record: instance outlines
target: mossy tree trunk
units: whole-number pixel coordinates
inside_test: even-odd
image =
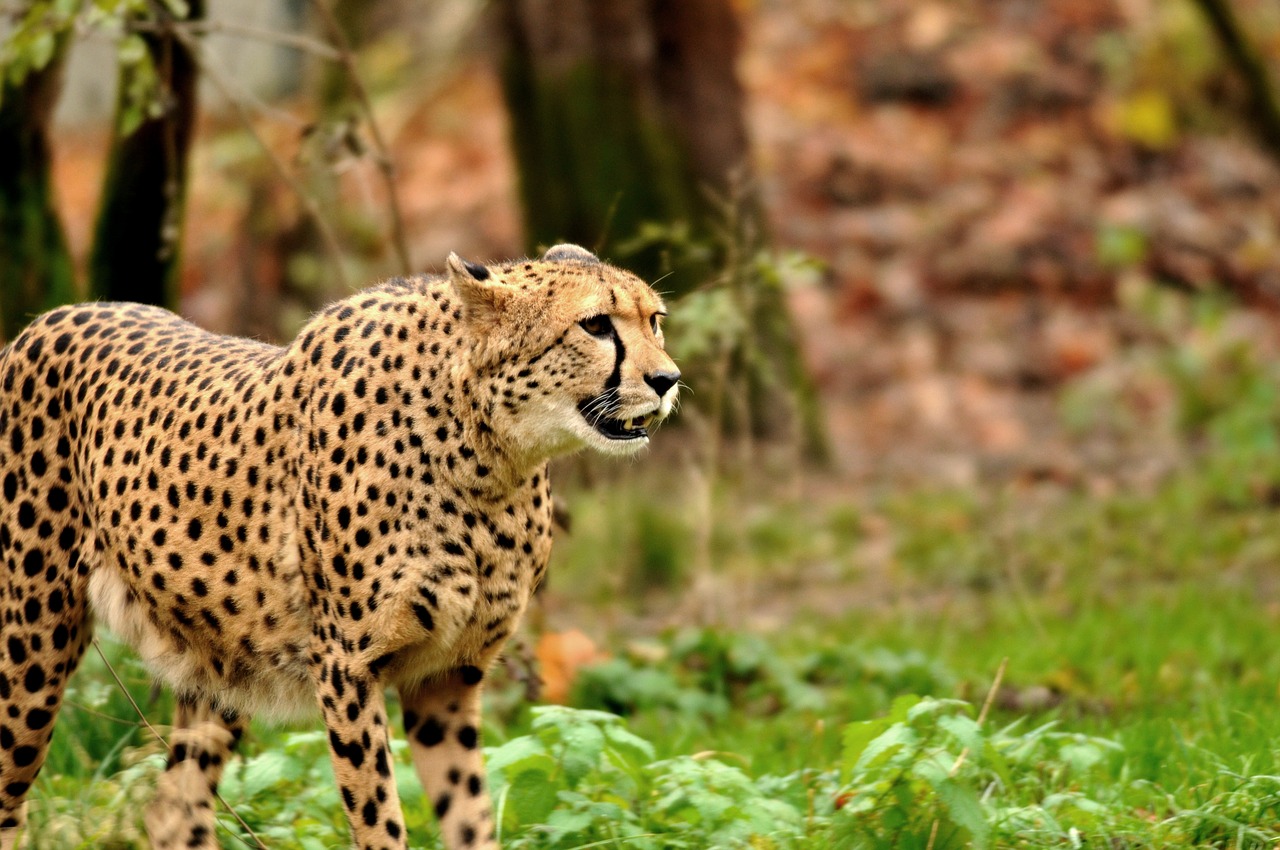
[[[67,42],[65,35],[56,46],[54,56],[42,69],[30,71],[19,84],[4,83],[0,98],[0,322],[5,340],[11,340],[35,314],[75,298],[74,272],[61,222],[57,214],[51,181],[52,157],[47,130],[60,87]]]
[[[176,301],[180,248],[189,156],[196,121],[197,61],[185,45],[164,27],[173,21],[168,7],[156,3],[157,19],[143,37],[159,81],[160,114],[146,117],[131,130],[131,110],[137,108],[128,99],[136,69],[122,67],[115,135],[109,155],[101,205],[97,219],[89,269],[92,292],[98,297],[164,305]],[[188,21],[203,17],[204,0],[188,0]]]
[[[620,260],[650,278],[666,272],[660,245],[622,252],[647,223],[688,222],[693,240],[707,237],[711,207],[705,192],[727,192],[730,173],[746,161],[747,148],[741,110],[741,91],[733,72],[738,30],[727,0],[503,0],[500,4],[506,46],[504,80],[530,248],[571,240]],[[683,268],[663,285],[678,294],[700,282],[697,269]],[[703,26],[708,18],[716,21],[715,31],[692,32],[689,26]],[[701,34],[709,39],[702,47],[691,43]]]
[[[735,72],[742,34],[730,0],[499,0],[500,24],[505,44],[503,75],[529,250],[563,241],[576,242],[654,281],[670,296],[686,295],[715,278],[750,276],[749,350],[739,353],[733,392],[749,394],[749,422],[719,423],[729,429],[770,437],[795,424],[811,456],[825,456],[825,438],[816,397],[798,351],[781,287],[773,276],[749,272],[766,239],[763,218],[751,186],[743,90]],[[795,413],[780,415],[779,391],[790,394]]]

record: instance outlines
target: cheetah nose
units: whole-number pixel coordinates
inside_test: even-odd
[[[645,376],[645,380],[655,391],[660,398],[664,397],[669,390],[680,380],[680,373],[677,371],[660,371]]]

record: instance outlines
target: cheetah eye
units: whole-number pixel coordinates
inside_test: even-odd
[[[599,337],[607,337],[612,335],[613,331],[613,325],[610,319],[607,315],[601,314],[579,321],[580,326],[591,335]]]
[[[652,332],[655,336],[660,335],[661,331],[660,323],[660,319],[667,314],[659,312],[651,315],[649,320]]]

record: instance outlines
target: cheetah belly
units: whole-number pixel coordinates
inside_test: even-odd
[[[91,565],[88,585],[89,603],[96,621],[134,649],[148,669],[177,693],[199,693],[213,698],[218,704],[264,720],[287,723],[312,717],[319,711],[305,660],[310,624],[299,621],[276,632],[270,645],[263,645],[258,653],[246,653],[239,647],[223,646],[219,636],[206,632],[194,637],[159,622],[149,614],[123,573],[98,565]],[[233,659],[232,676],[217,675],[214,659]]]

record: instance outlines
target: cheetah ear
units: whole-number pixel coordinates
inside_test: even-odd
[[[462,303],[465,321],[483,326],[492,324],[505,305],[506,293],[502,287],[484,282],[490,279],[490,272],[485,266],[464,260],[452,251],[447,260],[448,275],[452,289]]]
[[[553,246],[546,251],[542,259],[547,262],[561,262],[570,261],[593,264],[600,263],[598,257],[586,249],[575,244],[564,243]]]

